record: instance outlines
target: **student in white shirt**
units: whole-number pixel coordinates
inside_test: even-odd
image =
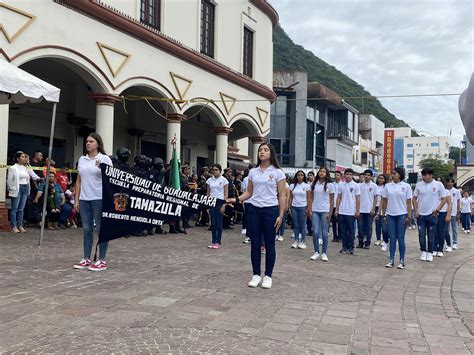
[[[15,155],[16,163],[8,169],[7,184],[9,195],[11,200],[10,221],[13,233],[25,233],[26,231],[23,226],[24,210],[30,191],[30,178],[36,181],[40,179],[33,171],[27,169],[28,159],[27,155],[22,151],[17,151]]]
[[[206,181],[207,187],[207,196],[215,197],[219,199],[227,200],[228,196],[228,191],[229,181],[225,177],[221,175],[222,171],[222,168],[220,164],[214,164],[211,168],[211,172],[212,176]],[[212,238],[211,243],[207,248],[214,249],[220,249],[221,245],[222,232],[223,228],[223,214],[225,210],[225,203],[220,208],[216,206],[210,209],[211,223],[211,230]]]
[[[387,227],[387,224],[383,222],[382,218],[377,218],[375,221],[376,240],[375,245],[382,245],[382,251],[386,251],[388,247],[389,239]],[[383,174],[379,174],[377,177],[377,183],[376,181],[377,189],[377,198],[375,210],[375,215],[377,216],[381,209],[382,193],[386,184],[388,183],[387,177]]]
[[[413,206],[415,210],[415,218],[417,219],[419,238],[420,252],[420,260],[431,262],[433,259],[433,252],[435,245],[435,237],[437,217],[441,208],[444,204],[446,199],[446,194],[444,186],[440,182],[433,180],[433,169],[426,168],[421,171],[423,181],[417,183],[413,194]]]
[[[336,211],[339,221],[339,231],[342,241],[342,248],[339,253],[350,254],[354,254],[355,222],[360,216],[360,186],[353,181],[353,170],[349,168],[344,171],[344,177],[345,181],[339,184],[338,199],[337,197]]]
[[[282,222],[280,226],[280,229],[277,231],[276,240],[282,242],[284,239],[284,232],[286,228],[286,224],[287,214],[289,213],[289,209],[291,206],[289,203],[290,186],[287,181],[285,184],[286,201],[285,204],[286,207],[285,212],[283,216]]]
[[[470,194],[466,191],[463,192],[463,197],[460,202],[461,208],[461,221],[464,234],[465,233],[470,233],[471,215],[471,206],[472,200],[469,195]]]
[[[246,243],[246,244],[250,242],[250,238],[247,234],[246,225],[247,227],[247,214],[246,210],[248,205],[247,204],[251,202],[249,198],[248,200],[247,199],[243,204],[243,212],[242,225],[242,229],[241,234],[246,236],[245,237],[242,243]],[[244,193],[247,189],[248,181],[248,177],[249,171],[255,167],[255,165],[254,164],[250,164],[248,168],[244,173],[244,177],[241,186],[241,191],[239,192]]]
[[[440,210],[436,227],[435,246],[433,253],[433,256],[443,257],[444,246],[446,238],[446,234],[450,224],[451,219],[452,205],[450,193],[446,186],[446,180],[440,176],[435,179],[444,185],[445,189],[445,203]],[[452,251],[450,238],[447,242],[447,251]]]
[[[327,168],[321,167],[311,186],[311,193],[308,202],[308,214],[311,214],[313,226],[313,244],[314,252],[310,260],[316,260],[320,257],[319,248],[319,239],[323,240],[322,249],[321,260],[328,262],[327,254],[329,223],[332,218],[335,190]]]
[[[370,247],[373,230],[373,217],[375,216],[377,185],[372,181],[373,173],[370,169],[366,169],[361,177],[363,181],[360,185],[361,194],[360,199],[360,216],[359,221],[360,229],[358,232],[359,242],[357,248],[369,249]]]
[[[301,170],[295,174],[294,183],[290,185],[289,192],[289,203],[293,225],[295,240],[291,247],[295,248],[306,249],[306,217],[307,217],[306,213],[309,199],[310,199],[310,185],[307,183],[305,173]]]
[[[261,281],[261,257],[262,235],[264,240],[266,250],[265,257],[265,274],[262,284],[262,288],[271,288],[272,284],[272,274],[276,258],[275,239],[276,233],[280,228],[286,208],[286,192],[285,188],[286,180],[285,175],[279,166],[275,149],[273,145],[267,143],[263,143],[259,146],[258,153],[258,166],[250,171],[247,189],[242,195],[236,198],[227,199],[227,202],[232,203],[244,201],[251,197],[252,199],[248,209],[248,224],[247,228],[251,239],[251,256],[253,276],[248,285],[250,287],[257,287]]]
[[[91,133],[86,140],[86,154],[80,157],[78,164],[78,174],[75,186],[75,203],[74,208],[80,213],[83,226],[83,239],[84,257],[78,263],[74,265],[74,269],[87,269],[91,271],[102,271],[107,269],[107,264],[106,257],[108,246],[108,242],[99,243],[99,258],[96,263],[91,263],[91,255],[94,237],[93,234],[95,222],[98,235],[100,231],[102,212],[102,181],[101,170],[98,164],[103,163],[112,166],[112,161],[106,154],[103,147],[103,141],[100,135],[96,133]]]
[[[397,241],[398,243],[400,258],[398,269],[404,269],[405,265],[405,255],[406,251],[405,238],[406,229],[410,224],[411,220],[412,198],[412,191],[410,185],[403,181],[405,177],[405,172],[403,168],[395,168],[392,174],[392,182],[386,184],[382,192],[382,205],[378,216],[383,220],[383,223],[387,223],[390,243],[390,256],[389,263],[385,266],[391,269],[394,265],[394,261]]]
[[[336,202],[338,194],[339,184],[341,180],[341,172],[337,171],[336,171],[334,175],[334,179],[333,183],[334,187],[334,201],[333,206],[334,206],[332,214],[331,224],[332,224],[333,237],[332,242],[340,242],[338,230],[338,220],[335,211],[336,206]]]
[[[458,249],[458,222],[461,216],[461,208],[460,201],[462,197],[460,191],[455,187],[455,180],[452,178],[447,178],[447,189],[450,194],[452,206],[451,213],[451,221],[450,226],[448,225],[446,232],[446,242],[451,241],[450,232],[450,228],[452,232],[452,248],[448,247],[446,249],[447,252],[449,252],[453,249]]]

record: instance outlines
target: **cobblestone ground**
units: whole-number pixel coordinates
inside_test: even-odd
[[[234,231],[225,231],[222,250],[209,250],[210,232],[205,228],[190,228],[189,234],[129,238],[112,241],[109,248],[110,268],[105,272],[74,271],[71,265],[81,257],[82,243],[82,230],[48,231],[41,247],[37,247],[38,231],[32,230],[22,235],[0,232],[0,352],[9,354],[30,352],[49,353],[255,353],[294,354],[298,353],[357,354],[472,354],[474,350],[474,237],[460,233],[460,249],[430,263],[418,261],[416,231],[408,231],[406,270],[386,269],[388,255],[373,245],[370,250],[358,250],[355,256],[338,254],[339,245],[330,242],[328,263],[310,260],[312,242],[306,250],[290,250],[289,229],[284,242],[278,244],[278,253],[272,289],[249,289],[247,284],[251,277],[249,245],[243,244],[238,225]]]

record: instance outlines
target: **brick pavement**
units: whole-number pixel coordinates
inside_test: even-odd
[[[47,231],[42,247],[37,246],[37,230],[23,235],[0,233],[0,352],[81,353],[238,353],[417,354],[472,354],[474,350],[474,237],[460,233],[461,249],[429,263],[418,261],[417,238],[414,231],[408,231],[406,270],[386,269],[387,255],[374,246],[369,250],[358,250],[355,256],[338,254],[339,245],[330,242],[329,263],[310,261],[311,247],[305,250],[290,250],[289,229],[284,242],[278,243],[277,262],[274,274],[274,285],[271,290],[251,289],[246,286],[251,277],[249,245],[243,244],[238,230],[225,231],[222,250],[209,250],[210,232],[203,228],[193,228],[188,235],[172,235],[121,239],[110,242],[110,269],[102,273],[72,270],[72,264],[81,257],[82,235],[80,230]]]

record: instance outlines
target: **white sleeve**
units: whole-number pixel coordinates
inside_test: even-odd
[[[408,184],[406,184],[407,190],[405,195],[405,199],[410,199],[414,196],[413,195],[411,188]]]

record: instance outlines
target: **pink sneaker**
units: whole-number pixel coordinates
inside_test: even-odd
[[[98,260],[97,262],[91,265],[90,265],[88,269],[91,271],[100,271],[107,270],[107,262],[102,260]]]
[[[76,269],[80,270],[84,269],[88,269],[89,268],[91,264],[91,260],[89,259],[81,259],[78,264],[73,265],[73,268]]]
[[[221,244],[217,243],[215,243],[213,248],[216,249],[220,249],[221,248]]]
[[[215,244],[213,242],[212,244],[208,245],[209,250],[210,249],[214,249]]]

